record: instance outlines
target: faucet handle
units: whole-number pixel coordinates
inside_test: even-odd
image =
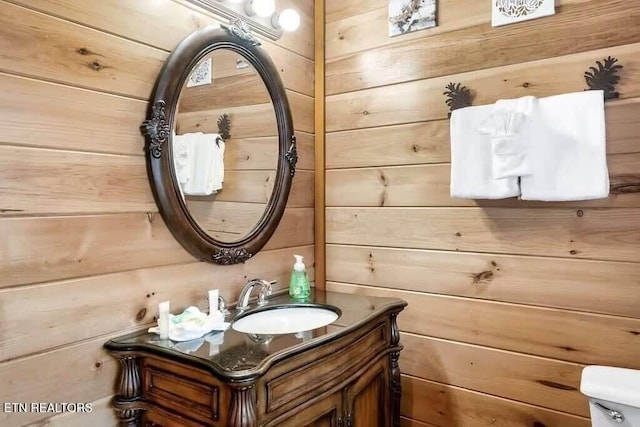
[[[271,295],[272,293],[272,286],[278,283],[276,282],[278,281],[269,281],[263,280],[261,289],[260,289],[257,302],[258,306],[262,306],[266,304],[267,304],[267,297]]]
[[[225,300],[222,296],[218,296],[218,306],[219,310],[223,315],[224,319],[225,318],[230,314],[230,312],[227,308],[227,305]]]

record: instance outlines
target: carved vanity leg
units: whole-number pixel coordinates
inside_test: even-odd
[[[393,427],[400,427],[400,414],[401,392],[401,374],[398,361],[399,359],[401,347],[390,353],[390,359],[391,369],[390,373],[391,377],[391,411]],[[398,313],[391,313],[391,329],[390,344],[392,348],[399,346],[400,337],[397,322],[397,317]]]
[[[255,384],[243,385],[233,385],[231,389],[231,401],[229,417],[229,427],[257,427],[256,397],[255,388]]]
[[[119,357],[122,368],[119,389],[119,394],[114,397],[113,402],[114,407],[120,422],[120,427],[136,427],[140,425],[140,403],[141,393],[140,370],[138,364],[137,358],[133,356]]]

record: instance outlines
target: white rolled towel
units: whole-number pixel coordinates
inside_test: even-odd
[[[479,129],[481,133],[489,136],[491,140],[492,160],[492,174],[495,179],[515,178],[531,174],[531,168],[527,158],[531,144],[530,135],[530,130],[533,124],[532,114],[537,100],[533,95],[521,98],[496,101],[492,114],[483,121]]]
[[[481,125],[494,111],[494,105],[475,106],[454,110],[450,121],[451,143],[451,180],[450,193],[452,198],[481,199],[499,199],[520,196],[518,178],[512,177],[498,180],[494,178],[493,173],[492,144],[490,136],[480,132]]]

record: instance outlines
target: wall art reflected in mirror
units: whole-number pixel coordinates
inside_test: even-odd
[[[166,224],[180,243],[199,259],[220,264],[233,264],[246,261],[264,246],[275,230],[283,213],[295,171],[297,154],[290,110],[283,84],[275,66],[257,40],[239,23],[226,29],[208,27],[197,31],[184,40],[169,57],[159,77],[149,118],[144,123],[144,132],[147,136],[148,170],[155,198]]]

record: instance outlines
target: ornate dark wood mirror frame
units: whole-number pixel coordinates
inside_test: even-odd
[[[177,240],[194,256],[205,261],[228,265],[244,262],[257,253],[266,243],[274,232],[283,214],[289,194],[297,160],[296,140],[293,134],[293,124],[285,88],[275,65],[256,39],[251,35],[241,20],[227,27],[209,26],[194,32],[181,42],[165,63],[157,80],[147,120],[143,121],[142,130],[147,138],[146,152],[148,174],[155,199],[165,223]],[[241,240],[229,243],[218,241],[203,231],[188,211],[181,195],[174,168],[172,144],[176,121],[176,111],[181,90],[193,68],[203,57],[218,49],[228,49],[243,56],[257,71],[263,80],[273,103],[278,131],[278,162],[273,192],[262,216],[252,231]]]

